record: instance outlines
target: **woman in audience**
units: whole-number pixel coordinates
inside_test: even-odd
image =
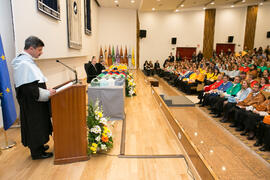
[[[260,78],[260,84],[261,90],[264,90],[268,85],[269,87],[269,79],[265,77],[261,77],[263,78]]]

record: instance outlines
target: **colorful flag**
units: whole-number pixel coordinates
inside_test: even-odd
[[[100,48],[100,52],[99,59],[99,63],[103,58],[103,51],[101,46]]]
[[[127,50],[127,46],[125,46],[125,50],[124,59],[124,64],[127,64],[128,66],[128,57]]]
[[[122,47],[121,45],[120,54],[120,63],[123,64],[124,62],[124,60]]]
[[[135,68],[135,61],[134,48],[132,48],[132,60],[131,61],[134,68]]]
[[[112,63],[114,64],[115,63],[115,59],[114,46],[112,46]]]
[[[111,50],[111,46],[109,44],[109,48],[108,59],[108,66],[111,66],[112,64],[112,57]]]
[[[116,61],[119,65],[120,61],[120,58],[118,46],[117,45],[116,52]]]
[[[105,47],[104,54],[105,58],[105,62],[108,67],[108,53],[106,45]]]
[[[131,61],[131,48],[129,48],[128,57],[128,65],[130,68],[132,64]]]
[[[0,94],[2,110],[3,119],[4,129],[6,130],[10,128],[10,127],[15,121],[17,117],[12,91],[11,84],[10,86],[10,81],[8,69],[6,59],[4,52],[1,36],[0,34]]]

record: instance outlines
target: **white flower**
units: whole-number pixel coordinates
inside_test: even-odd
[[[100,119],[100,123],[105,124],[103,125],[107,125],[107,119],[103,117],[103,118]]]
[[[100,126],[96,125],[95,127],[99,135],[101,132],[101,130]]]
[[[109,131],[107,134],[107,135],[109,139],[112,135],[113,134]]]
[[[103,150],[107,150],[107,148],[105,144],[101,144],[101,149]]]
[[[100,136],[98,136],[94,139],[98,142],[100,141]]]
[[[97,125],[90,129],[90,132],[92,132],[96,134],[100,134],[101,132],[101,130],[100,126]]]

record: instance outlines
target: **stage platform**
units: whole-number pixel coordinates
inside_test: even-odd
[[[169,96],[162,94],[160,94],[160,96],[164,101],[168,107],[194,107],[195,105],[191,100],[184,96]]]

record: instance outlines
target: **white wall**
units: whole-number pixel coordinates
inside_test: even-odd
[[[92,22],[93,32],[92,36],[85,35],[84,30],[84,1],[81,1],[81,20],[82,26],[81,30],[82,34],[82,50],[76,50],[68,48],[67,18],[66,1],[60,1],[60,6],[61,20],[59,21],[48,16],[37,9],[37,4],[36,0],[26,1],[22,1],[12,0],[13,9],[14,15],[15,33],[16,45],[16,53],[20,53],[24,46],[24,40],[30,35],[34,35],[39,37],[43,40],[45,44],[44,53],[40,58],[44,59],[51,58],[69,57],[80,56],[85,56],[91,54],[96,54],[97,28],[97,19],[96,12],[97,7],[94,1],[92,1]]]
[[[237,52],[244,49],[243,48],[244,41],[245,29],[247,8],[243,7],[241,8],[220,9],[216,10],[215,28],[214,43],[214,49],[216,49],[216,43],[228,43],[228,36],[234,36],[233,42],[235,45],[235,51]]]
[[[162,65],[164,61],[169,55],[170,51],[171,52],[175,53],[176,47],[197,47],[197,44],[201,46],[196,50],[202,50],[203,42],[204,22],[204,18],[205,14],[204,11],[193,11],[189,12],[182,12],[178,13],[170,12],[143,12],[139,13],[140,29],[144,29],[147,30],[147,37],[140,40],[140,68],[143,68],[143,64],[145,60],[159,60],[160,64]],[[171,38],[176,36],[177,40],[177,45],[171,45]],[[173,51],[172,48],[175,48]]]
[[[74,78],[73,74],[69,72],[69,70],[56,63],[54,59],[58,59],[66,63],[78,71],[79,78],[85,78],[86,76],[84,69],[84,63],[88,61],[92,55],[98,56],[98,50],[97,44],[98,36],[98,20],[99,10],[95,2],[91,0],[92,13],[91,11],[92,29],[92,33],[90,36],[84,34],[84,0],[81,4],[81,8],[82,12],[81,17],[82,50],[76,50],[68,48],[67,20],[66,1],[59,1],[60,3],[61,21],[56,20],[37,10],[36,1],[19,1],[13,0],[14,23],[16,48],[16,52],[17,54],[21,52],[24,46],[24,41],[28,36],[33,35],[40,37],[44,41],[45,45],[43,53],[36,62],[48,79],[47,86],[52,87]]]
[[[266,35],[267,32],[270,31],[270,3],[266,4],[265,2],[263,6],[259,6],[258,10],[257,21],[256,27],[255,38],[254,47],[258,47],[261,46],[264,48],[268,45],[270,45],[270,38],[267,38]]]
[[[1,23],[0,28],[0,32],[2,39],[3,46],[9,71],[10,77],[14,100],[17,112],[19,112],[19,108],[15,95],[14,87],[13,84],[14,84],[12,72],[11,63],[12,60],[15,56],[15,46],[13,30],[12,18],[12,14],[11,5],[10,1],[5,0],[3,1],[1,0],[0,11],[0,21]],[[0,121],[2,121],[1,117],[0,116]]]
[[[134,52],[136,55],[136,10],[129,9],[109,8],[100,8],[99,11],[99,19],[98,48],[102,47],[102,48],[104,52],[105,45],[108,49],[109,45],[114,45],[114,49],[118,44],[119,51],[120,53],[120,47],[122,46],[124,54],[125,46],[126,44],[129,51],[129,48],[134,48]]]

